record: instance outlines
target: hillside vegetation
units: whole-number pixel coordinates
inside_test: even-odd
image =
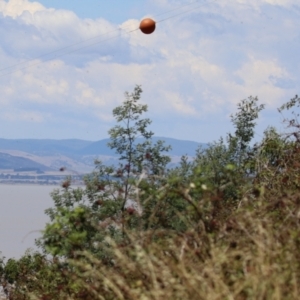
[[[282,113],[292,112],[291,117],[284,120],[287,126],[286,134],[279,134],[273,126],[266,129],[261,140],[252,146],[256,122],[264,106],[253,96],[238,103],[236,114],[231,116],[234,132],[204,148],[197,149],[193,162],[183,156],[179,167],[168,169],[170,147],[160,140],[152,141],[153,133],[147,129],[152,122],[141,115],[147,111],[147,106],[139,103],[142,91],[137,85],[131,94],[127,93],[124,103],[112,111],[118,125],[109,130],[110,140],[109,147],[118,153],[120,164],[116,167],[110,167],[95,161],[95,171],[85,177],[85,189],[73,188],[67,178],[62,187],[52,192],[54,206],[45,211],[50,219],[40,239],[36,241],[41,252],[27,252],[20,260],[10,259],[0,262],[1,284],[8,299],[198,299],[298,299],[300,283],[300,232],[299,228],[300,212],[300,133],[297,118],[300,103],[300,99],[297,95],[278,110]],[[142,136],[142,142],[136,142]]]

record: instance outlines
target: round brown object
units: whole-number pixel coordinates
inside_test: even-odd
[[[139,27],[141,31],[145,34],[150,34],[154,32],[156,27],[156,25],[155,21],[149,18],[145,18],[147,19],[143,19],[140,24],[140,27]]]

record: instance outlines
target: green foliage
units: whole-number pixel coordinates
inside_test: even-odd
[[[253,98],[251,95],[249,98],[241,101],[238,105],[238,112],[233,116],[231,116],[232,121],[236,129],[234,138],[229,134],[229,141],[235,149],[234,149],[240,159],[238,161],[242,158],[242,154],[244,154],[244,151],[248,148],[251,141],[254,135],[254,128],[256,124],[254,121],[258,118],[260,111],[264,108],[264,104],[257,106],[258,99],[257,97]]]
[[[249,188],[249,178],[254,175],[253,159],[254,153],[254,148],[250,144],[254,135],[255,121],[258,117],[260,112],[264,107],[264,105],[258,105],[258,98],[249,97],[249,98],[241,101],[238,105],[238,112],[230,117],[236,130],[234,135],[228,133],[227,140],[227,144],[222,137],[216,142],[210,144],[208,148],[203,149],[198,149],[194,164],[194,168],[199,170],[198,174],[200,178],[205,178],[206,183],[212,190],[216,191],[216,198],[220,197],[224,199],[224,203],[217,205],[219,211],[222,211],[221,215],[225,218],[230,214],[231,210],[237,207],[244,194]]]
[[[71,273],[69,268],[65,262],[51,261],[46,256],[36,252],[27,252],[19,259],[9,259],[5,264],[3,261],[0,275],[1,277],[1,285],[6,295],[10,299],[18,300],[21,299],[33,299],[33,294],[39,294],[41,299],[61,299],[61,291],[70,295],[76,295],[76,285],[72,281],[70,274],[74,274],[74,269]]]
[[[117,168],[106,166],[97,161],[95,171],[85,178],[85,189],[71,187],[69,178],[64,182],[62,190],[55,190],[52,194],[55,206],[46,211],[50,218],[41,238],[37,242],[45,254],[27,254],[19,260],[0,260],[1,285],[7,289],[11,299],[234,299],[298,299],[300,282],[299,229],[300,201],[300,152],[299,127],[296,119],[286,120],[288,127],[294,131],[282,136],[272,127],[267,128],[261,141],[251,146],[255,128],[255,122],[264,106],[258,104],[258,99],[251,97],[238,103],[238,112],[231,118],[236,132],[211,144],[206,149],[198,148],[194,162],[183,156],[179,166],[171,170],[165,170],[170,158],[162,154],[170,149],[161,142],[152,145],[151,138],[153,134],[148,128],[151,120],[140,118],[148,107],[138,103],[142,90],[137,85],[132,94],[126,93],[126,101],[114,110],[113,114],[119,124],[109,131],[111,138],[110,147],[120,155],[120,163]],[[300,101],[297,96],[281,107],[281,111],[299,107]],[[145,140],[137,144],[139,136]]]
[[[111,149],[115,149],[120,156],[120,160],[123,160],[127,163],[122,171],[122,175],[126,174],[128,178],[130,174],[141,173],[144,167],[146,168],[150,174],[159,175],[170,161],[170,157],[162,155],[162,153],[171,150],[170,146],[166,147],[162,141],[158,141],[155,145],[151,146],[151,138],[154,133],[146,129],[151,123],[149,118],[141,119],[141,115],[145,112],[147,112],[147,105],[138,104],[142,90],[140,86],[136,86],[132,94],[125,93],[126,101],[120,106],[116,107],[113,111],[113,115],[116,119],[118,123],[123,123],[125,126],[117,125],[109,131],[111,142],[107,144]],[[137,144],[135,142],[137,138],[143,138],[145,141],[141,143]]]
[[[147,106],[138,103],[142,91],[140,87],[136,86],[132,94],[126,93],[126,101],[120,106],[113,110],[113,114],[119,124],[109,131],[111,141],[108,145],[120,155],[120,163],[117,168],[105,166],[100,161],[96,161],[96,167],[94,172],[85,178],[85,190],[79,189],[71,189],[68,177],[63,185],[63,191],[56,190],[52,194],[55,206],[46,211],[51,221],[46,227],[42,238],[37,241],[37,245],[41,247],[45,253],[69,258],[73,258],[76,252],[87,250],[109,263],[109,253],[102,250],[103,239],[107,235],[116,240],[125,240],[125,230],[141,229],[148,226],[150,215],[146,213],[141,215],[145,200],[146,204],[145,210],[153,207],[155,202],[152,197],[151,201],[146,201],[144,196],[137,195],[141,187],[153,191],[146,196],[154,194],[155,188],[167,178],[163,174],[166,170],[166,165],[170,162],[170,158],[162,153],[170,150],[170,146],[165,146],[163,141],[159,141],[152,146],[151,138],[153,134],[147,127],[152,121],[140,117],[147,110]],[[142,143],[136,143],[136,138],[143,138]]]

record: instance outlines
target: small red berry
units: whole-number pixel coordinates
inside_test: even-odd
[[[128,207],[127,210],[127,212],[131,215],[132,215],[137,211],[132,207]]]

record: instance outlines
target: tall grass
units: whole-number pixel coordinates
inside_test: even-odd
[[[299,230],[300,208],[300,196],[293,194],[279,199],[263,199],[263,196],[255,199],[245,198],[240,207],[224,220],[213,221],[216,227],[208,231],[204,221],[200,220],[198,224],[186,232],[181,234],[164,230],[128,233],[127,243],[119,246],[111,239],[106,240],[108,246],[113,254],[113,265],[107,265],[97,259],[89,253],[84,253],[84,259],[70,261],[79,270],[72,275],[72,279],[77,285],[80,293],[72,296],[64,294],[60,294],[61,299],[126,299],[130,300],[151,299],[238,299],[299,299],[300,275],[300,239]],[[202,199],[199,203],[199,207],[206,201],[211,201],[211,199]]]

